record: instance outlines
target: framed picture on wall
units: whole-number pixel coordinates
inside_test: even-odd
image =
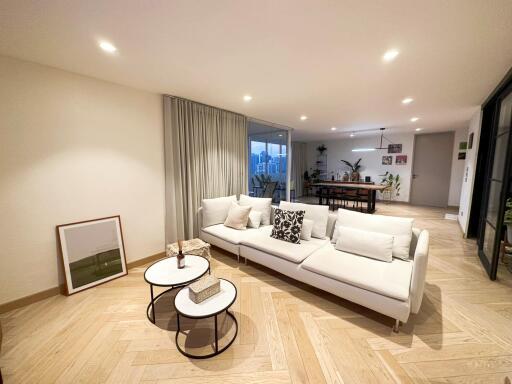
[[[393,157],[391,156],[382,156],[382,165],[392,165],[392,161]]]
[[[402,144],[389,144],[388,147],[388,153],[402,153]]]
[[[473,145],[474,133],[472,133],[474,132],[470,133],[468,141],[468,149],[472,149]]]
[[[397,155],[395,160],[395,164],[398,165],[406,165],[407,163],[407,155]]]
[[[72,223],[57,226],[57,233],[60,250],[60,254],[65,275],[66,293],[70,295],[106,282],[127,274],[126,261],[120,216],[102,218]]]

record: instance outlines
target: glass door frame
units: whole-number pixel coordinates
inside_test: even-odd
[[[490,261],[484,252],[485,234],[485,227],[488,222],[487,217],[491,183],[493,180],[494,156],[495,158],[496,142],[499,135],[499,126],[502,101],[512,94],[512,84],[504,89],[494,101],[494,106],[491,110],[493,114],[491,123],[489,127],[492,131],[490,135],[489,150],[489,155],[486,162],[486,170],[484,176],[484,184],[483,203],[481,207],[480,218],[480,222],[478,234],[478,255],[483,265],[491,280],[496,280],[501,242],[503,234],[503,220],[505,209],[505,204],[510,175],[512,158],[512,120],[510,123],[511,127],[509,128],[506,157],[504,163],[504,173],[500,193],[494,237],[493,242],[493,253]],[[486,129],[483,125],[481,129]]]

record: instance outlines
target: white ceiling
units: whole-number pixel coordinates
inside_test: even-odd
[[[239,112],[249,116],[295,128],[295,139],[327,139],[341,136],[341,131],[386,127],[393,131],[413,130],[421,126],[425,131],[452,130],[466,125],[470,117],[512,65],[512,0],[340,0],[336,1],[302,0],[217,0],[213,1],[67,0],[40,1],[2,0],[0,4],[0,54],[20,58],[154,92],[173,94]],[[97,42],[104,38],[118,47],[118,54],[111,56],[98,49]],[[394,63],[384,63],[380,57],[391,47],[401,51]],[[406,107],[400,103],[405,96],[416,100]],[[242,99],[243,94],[252,94],[253,101],[245,104]],[[422,117],[417,123],[408,122],[411,116]],[[304,123],[298,119],[303,113],[309,117]],[[333,125],[339,128],[335,134],[329,130]]]

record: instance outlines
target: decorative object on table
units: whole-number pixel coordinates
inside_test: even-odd
[[[474,135],[473,131],[472,133],[470,133],[468,141],[468,149],[472,149],[473,145]]]
[[[178,240],[178,255],[176,256],[177,264],[177,268],[179,269],[183,269],[185,266],[185,257],[182,251],[182,244],[183,244],[182,240]]]
[[[392,165],[392,162],[393,156],[382,156],[382,165]]]
[[[71,223],[57,226],[57,234],[61,258],[65,275],[66,293],[70,295],[88,288],[98,285],[127,274],[126,262],[120,216],[113,216],[104,218]]]
[[[211,257],[210,250],[210,244],[209,244],[198,238],[182,241],[182,250],[185,255],[192,254],[204,257],[208,259],[212,258]],[[179,251],[178,243],[167,244],[166,253],[168,257],[177,256]]]
[[[210,275],[202,278],[189,285],[189,297],[193,302],[197,304],[202,302],[207,299],[220,292],[220,280],[214,276]]]
[[[388,144],[388,153],[402,153],[402,144]]]
[[[318,151],[320,155],[323,155],[324,153],[327,149],[328,148],[324,145],[326,144],[322,144],[317,147],[317,151]]]
[[[351,169],[350,180],[353,181],[359,181],[360,175],[359,170],[360,170],[362,166],[360,163],[362,159],[360,158],[354,163],[352,163],[348,161],[344,160],[339,160],[342,162],[346,165]]]
[[[304,210],[297,211],[285,210],[277,208],[276,207],[274,215],[274,223],[270,237],[280,240],[283,240],[291,243],[300,244],[300,235],[304,218],[305,212]]]
[[[180,353],[191,358],[203,359],[215,356],[223,352],[233,343],[237,336],[238,330],[238,324],[235,316],[228,310],[235,301],[237,296],[237,289],[233,283],[224,279],[220,279],[220,292],[207,301],[199,304],[194,303],[190,298],[189,291],[191,287],[184,287],[179,291],[174,300],[174,306],[176,310],[177,324],[177,328],[175,336],[176,347]],[[213,352],[205,355],[195,355],[183,350],[178,341],[178,336],[182,333],[180,320],[182,316],[193,319],[205,319],[210,317],[214,317],[214,337]],[[233,337],[223,346],[219,348],[218,316],[223,313],[227,314],[224,320],[228,317],[232,319],[235,329]]]
[[[407,163],[407,155],[397,155],[395,159],[395,164],[398,165],[406,165]]]
[[[365,176],[365,181],[366,183],[370,183],[371,181],[371,176]]]
[[[147,318],[153,323],[155,323],[155,303],[161,296],[174,289],[182,287],[191,283],[200,278],[210,271],[210,265],[207,258],[197,255],[187,254],[187,268],[178,269],[175,256],[167,257],[157,261],[149,266],[144,273],[144,279],[150,286],[150,294],[151,300],[148,305],[146,310]],[[163,287],[169,288],[160,292],[155,298],[153,288],[154,286]]]
[[[349,172],[344,172],[342,179],[342,181],[350,181],[350,177],[348,173]]]
[[[383,177],[381,184],[386,186],[386,189],[382,193],[384,199],[389,201],[396,197],[400,197],[401,180],[399,174],[394,175],[386,170],[386,173],[382,175],[379,175]]]

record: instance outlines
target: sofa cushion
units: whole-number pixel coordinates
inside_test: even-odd
[[[219,224],[211,226],[202,229],[202,231],[211,235],[219,238],[233,244],[240,244],[243,239],[249,238],[255,235],[265,227],[261,227],[257,229],[253,228],[248,228],[244,230],[239,230],[224,226],[224,224]],[[266,226],[270,230],[273,226]]]
[[[241,244],[284,259],[296,263],[300,263],[310,255],[317,250],[329,243],[329,238],[319,239],[312,238],[310,241],[305,241],[299,244],[290,243],[270,237],[272,227],[268,226],[259,229],[257,233],[241,240]]]
[[[345,283],[379,294],[401,301],[407,301],[409,297],[410,285],[413,264],[411,261],[407,261],[396,259],[389,263],[384,263],[380,261],[364,257],[357,256],[346,252],[336,250],[331,243],[327,246],[323,247],[312,254],[301,264],[302,268],[336,280]]]
[[[239,204],[242,206],[251,206],[253,210],[261,212],[262,214],[261,225],[271,225],[270,219],[271,215],[271,206],[272,198],[266,198],[252,197],[242,194],[240,194]]]
[[[332,239],[333,244],[337,242],[338,232],[339,227],[341,226],[391,235],[393,236],[393,249],[392,253],[393,257],[399,258],[405,260],[409,259],[409,253],[412,236],[412,231],[413,219],[397,217],[367,214],[343,209],[338,209],[338,214]]]
[[[236,202],[236,195],[232,195],[232,196],[216,198],[208,199],[203,199],[201,205],[203,209],[202,212],[202,224],[203,228],[218,224],[224,223],[227,217],[232,202]]]
[[[313,227],[314,223],[313,221],[308,219],[304,219],[300,235],[300,239],[308,241],[311,240],[311,234]]]
[[[273,228],[271,232],[271,237],[280,240],[296,244],[300,244],[300,235],[302,227],[304,216],[305,211],[291,211],[280,209],[276,209],[275,214]]]
[[[279,207],[280,209],[297,211],[300,210],[304,210],[305,214],[304,218],[313,221],[314,225],[312,231],[312,236],[323,240],[326,236],[327,227],[327,223],[329,215],[329,207],[325,206],[315,205],[299,203],[294,203],[285,201],[281,201]]]
[[[381,233],[367,231],[345,227],[339,227],[338,232],[338,239],[335,248],[338,250],[386,262],[391,262],[392,258],[393,236]]]

